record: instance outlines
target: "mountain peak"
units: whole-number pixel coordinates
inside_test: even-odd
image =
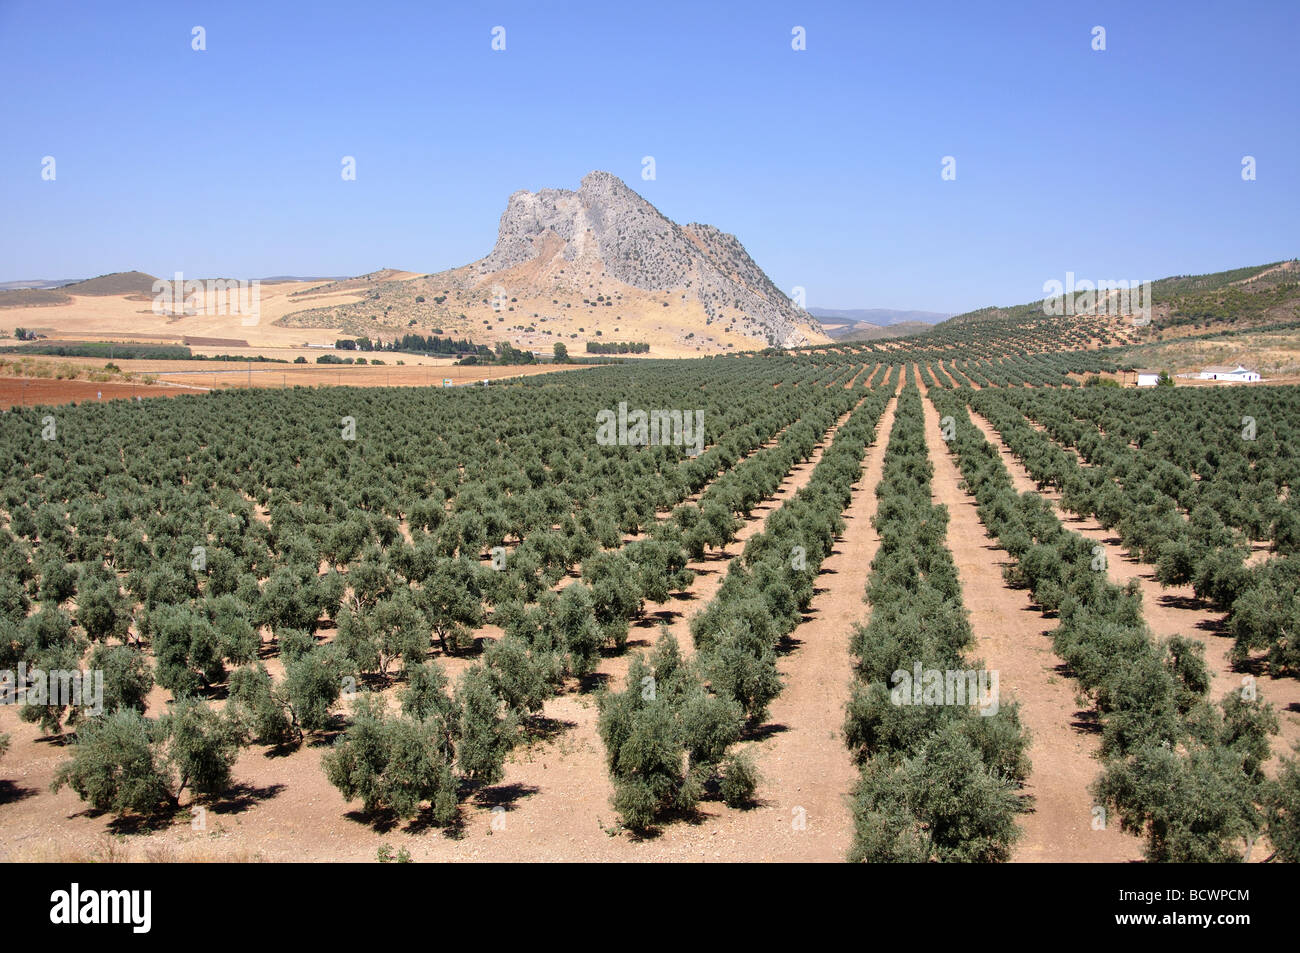
[[[579,191],[588,190],[597,190],[618,189],[632,191],[621,178],[609,172],[602,170],[593,170],[581,179]]]
[[[524,294],[579,291],[576,274],[593,275],[639,291],[667,294],[684,301],[694,301],[703,312],[706,325],[718,322],[758,343],[794,346],[826,340],[815,320],[794,305],[755,264],[735,237],[707,224],[677,225],[614,174],[596,169],[583,177],[578,190],[548,188],[513,192],[500,219],[497,243],[489,255],[469,267],[477,285],[498,284]]]

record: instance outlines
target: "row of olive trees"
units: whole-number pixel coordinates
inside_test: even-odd
[[[759,781],[748,754],[727,751],[739,738],[745,721],[760,721],[780,686],[774,655],[778,640],[797,625],[812,596],[812,582],[842,525],[841,515],[860,471],[860,460],[885,403],[882,395],[845,389],[834,401],[810,410],[761,464],[735,470],[720,492],[746,511],[777,488],[791,467],[812,455],[819,434],[830,429],[836,419],[861,402],[819,462],[806,486],[768,518],[763,531],[750,539],[742,556],[735,559],[717,596],[691,624],[698,651],[688,663],[682,660],[675,640],[665,632],[649,659],[633,659],[623,690],[602,695],[599,727],[614,788],[613,805],[625,827],[643,832],[669,816],[689,814],[701,798],[713,793],[734,807],[750,803]],[[762,495],[748,498],[736,491],[749,483]]]
[[[377,696],[365,695],[355,704],[353,721],[323,762],[328,779],[350,800],[358,797],[367,811],[389,811],[400,817],[414,816],[426,801],[435,822],[450,823],[456,815],[457,791],[500,780],[503,759],[549,696],[562,689],[567,677],[583,678],[593,672],[603,649],[621,650],[626,643],[630,621],[642,613],[645,599],[660,602],[691,584],[681,518],[653,523],[647,535],[622,547],[584,552],[580,579],[555,590],[556,577],[514,551],[506,562],[529,567],[527,588],[492,591],[494,571],[459,560],[437,564],[427,578],[413,572],[419,587],[409,599],[405,588],[372,583],[383,574],[355,567],[366,582],[354,587],[353,607],[344,610],[334,648],[359,671],[387,676],[389,663],[400,659],[407,686],[401,691],[401,712],[391,714]],[[446,651],[462,647],[485,618],[483,604],[496,601],[494,618],[504,635],[488,644],[480,664],[469,668],[453,696],[436,664],[420,662],[427,648],[429,624]],[[761,466],[770,451],[762,451],[724,474]],[[744,779],[747,765],[741,760],[729,772],[729,792]],[[825,388],[807,391],[795,407],[826,400]],[[677,508],[675,516],[703,505],[721,481],[713,481],[697,503]],[[681,695],[673,688],[681,679],[666,676],[667,700]],[[566,560],[551,563],[564,574]],[[736,462],[720,456],[723,467]]]
[[[1270,559],[1259,565],[1247,565],[1252,540],[1271,539],[1275,553],[1284,558],[1300,550],[1300,504],[1283,490],[1300,478],[1300,430],[1292,423],[1300,407],[1300,397],[1290,391],[1262,394],[1239,387],[1233,395],[1222,389],[1184,394],[1176,405],[1161,396],[1131,392],[1042,396],[981,394],[974,398],[976,409],[988,416],[1040,485],[1062,488],[1064,506],[1073,512],[1095,515],[1103,526],[1115,529],[1128,548],[1154,567],[1163,586],[1192,585],[1198,596],[1227,613],[1227,625],[1235,640],[1234,660],[1241,663],[1254,651],[1265,649],[1276,672],[1300,672],[1300,605],[1293,597],[1300,570],[1291,558]],[[1257,419],[1253,439],[1243,439],[1242,415]],[[1054,441],[1078,448],[1087,468]],[[1030,414],[1047,430],[1045,434],[1027,423],[1022,414]]]
[[[901,679],[899,673],[939,673],[946,681],[950,673],[982,671],[982,663],[963,654],[974,642],[956,568],[946,544],[947,508],[931,503],[932,468],[925,439],[923,407],[919,391],[909,383],[900,395],[885,457],[874,524],[881,540],[865,589],[870,621],[856,625],[850,647],[856,659],[854,685],[845,723],[845,739],[862,773],[854,792],[854,837],[849,860],[876,862],[989,862],[1006,860],[1020,831],[1014,818],[1022,808],[1019,790],[1029,771],[1027,735],[1020,724],[1017,707],[988,698],[948,697]]]
[[[400,657],[406,682],[399,713],[390,713],[377,696],[365,695],[355,704],[353,722],[323,761],[328,779],[350,800],[358,797],[367,811],[388,810],[401,817],[414,816],[426,801],[435,821],[449,824],[456,815],[457,793],[464,785],[491,784],[500,779],[503,759],[518,738],[518,728],[540,712],[546,699],[563,688],[565,677],[583,678],[593,672],[603,649],[623,650],[631,621],[642,613],[645,599],[660,602],[691,584],[682,526],[692,524],[684,512],[702,507],[729,475],[771,466],[769,450],[747,459],[709,486],[701,500],[674,510],[675,519],[655,523],[647,535],[620,548],[591,552],[582,561],[582,578],[556,591],[551,577],[497,604],[494,618],[504,632],[485,649],[481,663],[467,670],[455,695],[449,695],[437,665],[418,662],[427,648],[428,621],[445,648],[467,637],[484,619],[482,607],[492,571],[463,564],[454,576],[424,578],[414,598],[373,587],[342,615],[335,648],[358,669],[386,674],[389,662]],[[669,732],[683,755],[689,746],[697,760],[671,801],[683,808],[699,784],[699,763],[715,764],[728,743],[727,726],[738,732],[739,716],[693,681],[669,639],[656,655],[662,687],[645,695],[657,711],[679,712],[688,699],[692,717]],[[648,822],[662,793],[662,778],[650,784],[659,794],[648,796],[644,787],[624,791],[619,804],[629,818]],[[752,791],[752,767],[743,759],[730,760],[724,774],[725,795],[735,800]],[[799,439],[787,431],[778,444],[789,454]],[[602,704],[603,732],[620,718]],[[826,400],[827,391],[818,389],[803,399],[812,404]],[[638,721],[634,710],[624,705],[622,723]],[[713,740],[710,748],[689,731],[704,732]],[[637,659],[633,672],[642,674],[643,664]],[[758,500],[743,504],[746,513]]]
[[[1285,767],[1280,780],[1270,779],[1263,770],[1278,723],[1271,706],[1256,697],[1250,681],[1215,704],[1208,697],[1210,682],[1202,643],[1180,637],[1154,641],[1143,620],[1140,594],[1135,584],[1122,588],[1110,583],[1088,540],[1064,527],[1047,501],[1037,494],[1017,494],[998,452],[973,425],[959,396],[934,394],[936,406],[957,424],[951,445],[985,526],[1016,562],[1005,570],[1009,582],[1027,587],[1043,611],[1059,615],[1053,647],[1093,702],[1100,719],[1105,770],[1092,789],[1101,803],[1115,810],[1124,829],[1144,836],[1149,860],[1183,862],[1229,861],[1247,858],[1262,833],[1284,859],[1297,859],[1298,789],[1294,762]]]
[[[238,573],[221,548],[197,579],[167,565],[154,568],[142,578],[134,644],[109,644],[129,638],[130,602],[105,566],[87,561],[63,590],[18,624],[25,638],[12,642],[21,658],[43,657],[73,665],[93,640],[93,663],[115,659],[123,677],[109,677],[105,703],[112,716],[87,721],[62,780],[87,798],[122,812],[148,813],[175,803],[186,785],[199,796],[214,796],[229,780],[228,771],[190,782],[170,752],[190,721],[175,721],[169,715],[153,723],[142,716],[152,677],[143,646],[154,654],[157,678],[188,710],[205,710],[194,696],[225,680],[231,699],[224,716],[229,732],[209,732],[215,746],[206,760],[224,764],[244,742],[289,746],[332,725],[342,685],[375,673],[385,679],[399,660],[410,690],[442,678],[425,660],[431,633],[448,653],[465,649],[500,576],[470,560],[396,547],[385,553],[371,542],[351,566],[319,576],[302,565],[280,565],[260,587],[254,575]],[[560,666],[512,633],[489,649],[483,664],[470,670],[452,702],[433,706],[453,726],[438,749],[424,752],[444,768],[425,775],[442,780],[455,769],[458,784],[420,788],[439,819],[447,819],[461,782],[488,783],[496,778],[519,719],[540,709],[541,701],[562,674],[587,674],[603,644],[621,645],[645,595],[658,600],[691,581],[676,524],[668,522],[621,552],[594,553],[583,561],[583,581],[532,610],[548,616],[549,636],[567,662]],[[355,718],[326,764],[328,776],[348,798],[361,797],[369,808],[408,811],[421,799],[398,795],[371,754],[353,757],[377,721],[385,738],[408,731],[410,724],[387,726],[378,701],[362,697]],[[259,661],[259,626],[269,627],[286,675],[276,682]],[[341,608],[338,634],[331,645],[317,645],[316,628]],[[83,636],[56,600],[75,604]],[[16,616],[30,609],[21,586],[14,594]],[[404,770],[400,749],[389,746],[395,771]],[[818,393],[808,389],[793,406],[796,410]],[[45,705],[41,716],[57,720],[58,709]],[[428,719],[407,709],[402,716],[422,723]],[[761,443],[761,430],[746,438]]]
[[[850,500],[852,488],[861,475],[861,461],[887,400],[880,391],[846,391],[856,408],[835,436],[810,476],[809,482],[767,518],[762,532],[749,539],[741,556],[730,563],[727,575],[711,603],[691,620],[691,633],[714,690],[736,700],[752,723],[764,719],[769,703],[782,690],[775,666],[778,644],[802,621],[813,595],[816,576],[844,525],[842,515]],[[835,416],[816,424],[833,424]]]

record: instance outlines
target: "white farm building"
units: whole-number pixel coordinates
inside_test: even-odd
[[[1202,369],[1198,376],[1202,380],[1215,380],[1241,382],[1257,382],[1261,380],[1260,373],[1239,364],[1235,366],[1209,366]]]
[[[1154,370],[1136,370],[1136,386],[1141,387],[1152,387],[1157,386],[1161,372]]]

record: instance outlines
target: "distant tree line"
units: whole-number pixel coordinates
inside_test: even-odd
[[[388,342],[374,341],[365,336],[352,339],[340,339],[335,342],[336,350],[387,351],[417,354],[465,355],[472,354],[490,360],[493,356],[492,350],[485,345],[477,345],[467,339],[444,338],[434,335],[407,334]]]
[[[592,354],[630,354],[649,353],[649,344],[645,342],[603,342],[587,341],[586,346],[586,352]]]
[[[537,357],[532,351],[517,349],[507,342],[498,342],[494,352],[485,348],[486,356],[482,352],[467,356],[457,363],[464,365],[491,364],[512,365],[537,364]]]
[[[0,347],[1,353],[18,353],[54,356],[119,359],[222,361],[234,361],[288,363],[283,359],[271,358],[260,355],[196,355],[188,346],[101,342],[59,342]]]

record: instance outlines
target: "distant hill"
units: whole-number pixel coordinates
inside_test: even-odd
[[[884,338],[908,336],[930,330],[934,324],[948,318],[950,314],[910,310],[880,309],[848,309],[808,308],[809,313],[820,321],[823,331],[835,341],[847,342],[876,340]]]
[[[159,279],[138,271],[111,273],[61,286],[58,290],[66,294],[96,296],[137,295],[152,296],[154,283]]]
[[[302,276],[278,275],[257,279],[265,283],[292,282],[331,282],[347,280],[347,276]]]
[[[0,291],[23,290],[45,290],[57,288],[73,282],[78,279],[49,280],[45,279],[33,279],[0,283]]]
[[[28,288],[0,289],[0,308],[26,308],[70,303],[73,299],[55,288]]]
[[[827,333],[837,342],[853,342],[878,340],[888,338],[906,337],[931,331],[934,326],[930,323],[918,321],[901,321],[897,323],[885,326],[878,326],[863,322],[852,327],[833,330],[827,329]]]
[[[1196,276],[1173,276],[1153,281],[1151,285],[1152,327],[1182,333],[1192,331],[1251,327],[1300,320],[1300,260],[1293,259]],[[993,320],[1025,321],[1041,319],[1045,313],[1045,298],[1030,303],[1007,307],[987,307],[954,316],[942,324],[953,325]],[[1104,302],[1098,301],[1098,310],[1105,310]]]
[[[886,326],[907,322],[934,324],[951,317],[952,313],[945,313],[911,310],[881,309],[837,309],[812,307],[808,309],[809,313],[826,323],[867,323],[877,326]]]

